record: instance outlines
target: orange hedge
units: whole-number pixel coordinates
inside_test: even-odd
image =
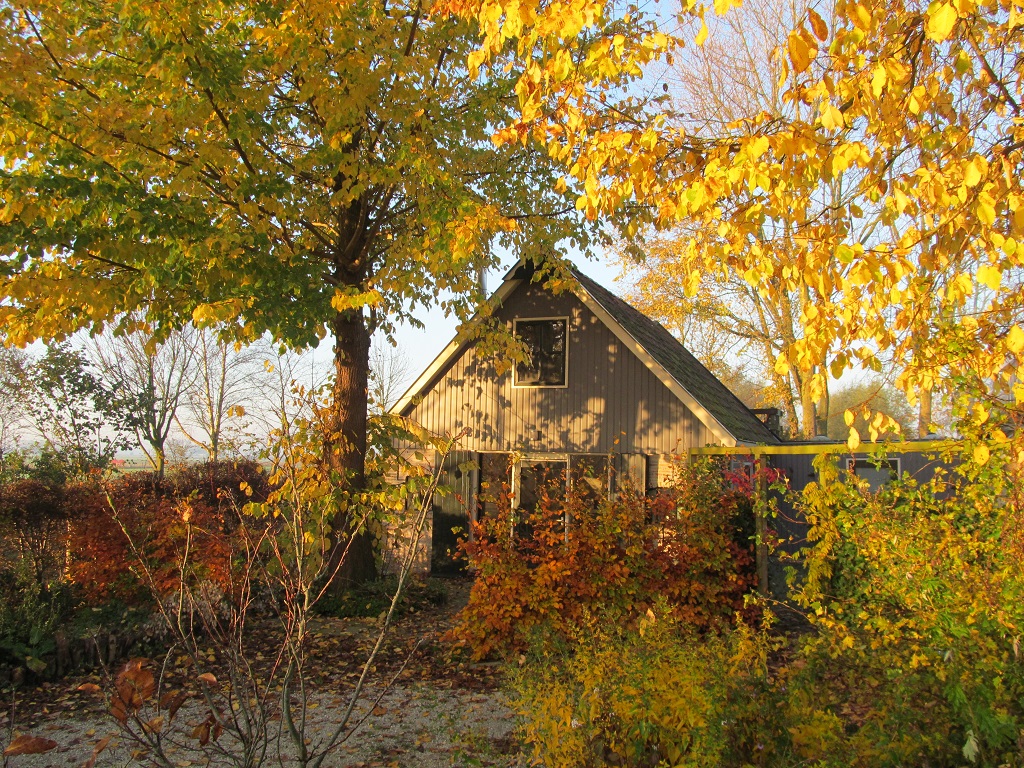
[[[580,498],[543,498],[536,512],[515,523],[506,492],[495,515],[474,526],[472,539],[462,545],[477,576],[468,602],[453,631],[455,639],[466,644],[476,658],[525,650],[534,637],[560,638],[590,622],[633,623],[659,600],[665,600],[681,623],[703,630],[729,620],[743,605],[743,597],[754,583],[753,557],[741,513],[750,516],[749,501],[714,470],[699,469],[683,475],[675,489],[652,500],[628,493],[590,506]]]

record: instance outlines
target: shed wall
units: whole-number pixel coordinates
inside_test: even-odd
[[[570,291],[555,295],[537,285],[526,283],[520,285],[494,314],[511,329],[513,319],[569,317],[568,384],[563,388],[514,386],[510,366],[479,354],[475,345],[468,345],[449,367],[439,373],[427,389],[422,400],[404,412],[431,432],[443,433],[468,427],[470,431],[459,447],[471,451],[496,451],[673,454],[715,442],[714,436],[692,412]]]

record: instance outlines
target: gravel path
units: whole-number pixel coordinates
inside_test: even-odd
[[[325,760],[324,765],[355,768],[421,766],[425,768],[446,768],[450,766],[524,766],[514,728],[514,718],[500,693],[441,688],[432,682],[397,685],[387,692],[352,736]],[[55,741],[59,745],[45,754],[12,756],[8,759],[10,768],[61,768],[84,765],[103,738],[113,737],[96,760],[95,767],[149,764],[148,755],[138,751],[138,745],[122,734],[113,718],[97,712],[70,717],[43,717],[30,734]],[[178,713],[175,730],[166,730],[167,752],[176,766],[228,765],[226,760],[202,752],[191,732],[203,719],[200,711],[183,711]],[[310,737],[316,741],[337,721],[347,701],[339,697],[316,696],[310,711]],[[276,755],[268,757],[268,764],[277,764]]]
[[[365,690],[353,721],[365,718],[351,736],[324,760],[324,768],[437,768],[456,766],[524,767],[528,764],[517,738],[514,715],[498,685],[496,668],[486,665],[472,665],[451,656],[441,638],[468,594],[468,583],[453,582],[448,604],[401,618],[378,664],[377,680],[388,679],[409,659],[410,648],[419,647],[395,684],[380,697],[380,689]],[[78,690],[105,685],[101,676],[91,675],[40,685],[0,704],[4,727],[0,734],[0,747],[5,747],[21,733],[52,740],[58,745],[44,754],[10,755],[4,768],[62,768],[87,765],[97,745],[107,740],[104,749],[95,756],[94,768],[153,764],[150,753],[126,735],[108,712],[102,696]],[[308,714],[307,744],[314,746],[339,723],[361,663],[376,634],[376,621],[363,619],[320,619],[315,629],[315,660]],[[228,734],[201,750],[197,734],[207,713],[196,695],[173,716],[158,725],[171,766],[227,766],[230,761],[209,751],[211,746],[231,747]],[[177,676],[168,675],[163,689],[197,690],[196,673],[178,667]],[[280,764],[274,746],[264,765]],[[142,721],[156,715],[156,711],[143,711]],[[269,723],[270,732],[277,732],[279,720]]]

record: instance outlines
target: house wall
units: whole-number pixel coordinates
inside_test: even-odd
[[[569,317],[568,384],[565,388],[514,387],[511,369],[498,374],[496,360],[478,354],[475,346],[470,346],[448,367],[437,375],[420,402],[406,409],[405,414],[435,433],[469,428],[469,435],[460,442],[460,450],[489,451],[668,454],[679,453],[717,441],[701,421],[658,380],[575,295],[568,291],[555,295],[537,285],[526,283],[520,285],[494,314],[511,328],[513,318]]]
[[[809,525],[804,517],[784,495],[773,494],[779,515],[768,524],[774,529],[780,541],[780,550],[792,555],[808,545],[807,536]],[[956,465],[942,460],[936,452],[925,452],[917,450],[902,451],[898,444],[891,447],[885,456],[889,459],[898,459],[900,475],[908,475],[920,484],[930,482],[939,470],[950,473]],[[819,481],[819,474],[813,465],[818,455],[794,453],[771,455],[769,465],[782,471],[787,479],[790,492],[801,493],[810,483]],[[769,561],[769,582],[776,597],[783,600],[787,595],[785,564],[776,557]],[[869,459],[871,454],[867,452],[848,453],[842,444],[833,445],[837,452],[834,459],[843,470],[848,459]]]

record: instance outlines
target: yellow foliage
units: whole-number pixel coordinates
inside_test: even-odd
[[[528,134],[561,147],[570,173],[584,188],[577,205],[591,220],[632,206],[632,233],[646,225],[669,230],[684,220],[695,234],[691,245],[678,249],[679,276],[700,275],[703,282],[726,271],[776,299],[781,279],[806,288],[816,316],[803,307],[802,332],[777,359],[778,375],[821,369],[839,349],[835,373],[855,361],[869,368],[897,359],[903,368],[897,384],[910,393],[970,386],[977,397],[1007,403],[1013,377],[1021,378],[1020,361],[1005,356],[1021,346],[1007,328],[1024,327],[1024,282],[1004,278],[1024,268],[1024,257],[1015,245],[1024,234],[1024,121],[1020,120],[1024,83],[1001,63],[1024,57],[1024,40],[1015,31],[1024,20],[1013,0],[935,0],[924,10],[906,0],[842,0],[825,19],[812,10],[783,37],[785,62],[778,73],[784,108],[777,114],[754,114],[719,131],[697,135],[673,120],[620,121],[606,109],[608,89],[620,87],[659,58],[666,61],[684,40],[651,36],[657,20],[639,11],[628,17],[638,33],[622,36],[621,22],[601,0],[548,4],[530,0],[537,21],[516,36],[521,77],[540,72],[521,103],[521,118],[499,135]],[[581,46],[593,52],[595,39],[620,41],[592,59],[593,69],[559,80],[546,53],[556,36],[559,47]],[[700,23],[692,29],[705,42],[704,13],[728,3],[684,2],[681,9]],[[507,41],[500,27],[484,27],[481,48],[494,57]],[[483,6],[474,0],[445,3],[448,11],[475,18]],[[616,140],[625,123],[645,140],[622,147]],[[784,231],[788,247],[773,249],[771,231]],[[690,296],[699,294],[692,282],[681,281]],[[744,150],[756,138],[758,151]],[[817,53],[828,42],[827,57]]]

